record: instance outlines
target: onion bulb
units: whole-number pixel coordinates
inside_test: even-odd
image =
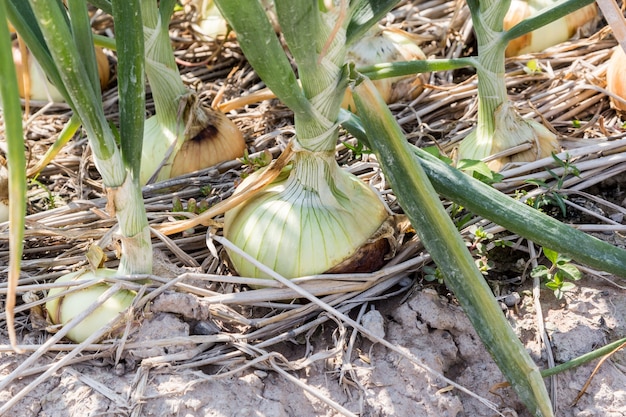
[[[283,276],[289,278],[324,273],[356,253],[374,234],[387,218],[386,208],[374,190],[356,177],[340,168],[334,158],[334,152],[316,153],[301,151],[296,153],[291,165],[284,169],[275,181],[241,204],[225,213],[224,236],[245,252]],[[232,264],[240,275],[257,278],[268,277],[233,250],[228,252]],[[253,183],[261,171],[257,171],[242,182],[235,193]],[[385,254],[379,252],[378,257],[382,260]]]
[[[147,184],[153,176],[155,181],[161,181],[210,167],[221,162],[232,160],[243,156],[246,147],[245,140],[241,132],[233,122],[223,113],[205,105],[198,101],[195,95],[189,94],[184,100],[185,110],[182,115],[182,120],[186,120],[186,127],[175,121],[171,124],[163,123],[158,114],[147,119],[144,128],[144,138],[140,177],[140,184]]]
[[[50,321],[54,324],[64,325],[83,312],[111,287],[106,283],[98,283],[88,287],[50,300],[45,305]],[[132,290],[120,290],[109,298],[94,311],[67,333],[67,338],[79,344],[131,305],[136,295]],[[61,283],[81,280],[100,279],[109,278],[117,275],[117,271],[110,269],[85,270],[67,274],[57,279],[55,283]],[[69,287],[50,289],[48,296],[51,297],[67,290]]]
[[[403,61],[424,60],[426,56],[418,45],[419,41],[418,37],[405,31],[394,28],[376,28],[371,30],[347,50],[346,62],[354,62],[357,68],[382,63],[387,63]],[[401,100],[411,100],[418,96],[423,89],[423,79],[421,75],[409,75],[405,76],[381,79],[373,81],[382,98],[388,104]],[[348,88],[342,103],[342,107],[354,111],[355,107],[350,90]]]
[[[570,39],[580,28],[593,21],[597,14],[597,8],[595,4],[590,4],[532,32],[526,34],[511,41],[507,47],[505,54],[509,57],[521,55],[529,53],[539,52]],[[557,0],[512,0],[508,11],[504,20],[504,30],[508,30],[526,18],[536,15],[540,11],[557,3]]]
[[[51,100],[58,103],[66,101],[54,85],[50,83],[43,70],[36,60],[25,47],[20,48],[18,42],[14,42],[12,50],[14,63],[16,68],[18,83],[18,88],[20,97],[35,101],[47,101]],[[110,77],[110,69],[108,59],[101,48],[96,47],[95,51],[100,82],[100,87],[103,89],[108,85]]]
[[[523,162],[528,162],[550,156],[552,152],[558,152],[559,144],[556,135],[543,125],[533,120],[522,118],[511,103],[507,101],[494,112],[495,124],[495,133],[488,137],[480,137],[477,129],[472,130],[459,146],[459,159],[481,160],[493,155],[507,151],[519,146],[529,146],[529,148],[509,155],[490,160],[486,163],[490,169],[497,172],[501,170],[506,163]]]
[[[606,89],[616,97],[610,96],[611,105],[619,111],[626,112],[626,76],[623,74],[626,67],[626,55],[622,47],[618,44],[614,49],[608,64],[606,79],[607,84]],[[615,97],[622,98],[619,100]]]
[[[228,26],[226,21],[221,14],[214,1],[212,0],[192,0],[188,3],[194,7],[196,12],[194,21],[192,23],[192,28],[198,33],[212,39],[226,35],[228,31]]]

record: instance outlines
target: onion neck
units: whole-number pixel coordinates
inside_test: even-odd
[[[152,274],[152,251],[150,230],[145,212],[143,197],[140,189],[132,180],[128,174],[122,186],[107,189],[109,202],[113,204],[120,229],[121,241],[121,254],[118,272],[123,275],[132,274]]]
[[[339,27],[335,27],[341,18],[340,8],[337,7],[330,11],[320,13],[319,35],[315,46],[318,53],[318,60],[317,65],[305,65],[299,66],[299,75],[305,96],[310,102],[316,117],[301,117],[296,114],[294,122],[297,136],[296,144],[304,149],[317,152],[334,150],[338,136],[338,126],[337,121],[341,103],[347,84],[347,78],[344,69],[346,53],[346,30],[347,18]]]
[[[496,110],[509,100],[505,80],[505,51],[507,44],[503,39],[503,20],[511,1],[501,1],[489,0],[480,2],[479,10],[475,1],[469,2],[472,11],[474,27],[478,45],[478,54],[476,62],[476,68],[478,79],[478,95],[479,105],[478,109],[477,136],[478,142],[494,140],[493,136],[496,130],[495,114]]]
[[[160,124],[171,128],[177,125],[180,98],[188,92],[182,80],[175,61],[169,36],[169,20],[162,17],[171,15],[174,10],[162,11],[154,0],[142,0],[142,15],[144,27],[146,74],[150,84],[156,110],[156,117]]]

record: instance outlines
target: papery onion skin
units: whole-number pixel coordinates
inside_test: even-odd
[[[66,337],[75,342],[79,343],[85,340],[92,334],[130,306],[136,295],[133,291],[125,290],[120,290],[109,298],[92,313],[68,332]],[[86,288],[48,301],[45,306],[50,320],[53,324],[66,324],[86,309],[111,287],[106,283],[99,283]],[[110,269],[98,269],[94,271],[80,271],[64,275],[54,282],[58,283],[94,279],[101,279],[116,276],[118,271]],[[49,298],[68,289],[69,287],[51,289],[48,294]]]
[[[158,169],[159,171],[153,181],[161,181],[210,167],[222,162],[233,160],[243,156],[246,148],[246,142],[240,129],[224,114],[217,110],[198,104],[190,104],[189,112],[183,113],[183,118],[188,123],[186,129],[182,124],[176,123],[171,125],[161,122],[157,115],[147,119],[144,128],[144,138],[140,176],[140,183],[145,186]],[[179,140],[179,134],[184,136]]]
[[[224,235],[244,251],[283,276],[292,278],[323,273],[348,258],[375,233],[387,217],[387,211],[379,196],[367,185],[338,166],[333,155],[316,156],[304,151],[297,154],[292,169],[249,200],[225,214]],[[228,251],[230,259],[238,274],[248,277],[263,278],[269,277],[233,251]],[[247,178],[239,187],[244,187],[254,180],[254,175]]]
[[[196,130],[192,130],[186,140],[173,158],[170,176],[174,177],[206,168],[225,161],[229,161],[243,156],[246,146],[245,140],[239,128],[222,113],[210,108],[204,108],[206,119],[202,121]]]

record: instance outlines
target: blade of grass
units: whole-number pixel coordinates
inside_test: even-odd
[[[569,361],[548,369],[542,370],[541,375],[545,378],[572,369],[609,354],[622,346],[626,343],[626,338],[622,338],[597,349],[582,355]]]
[[[16,300],[16,291],[20,274],[27,198],[26,193],[26,164],[25,160],[21,105],[17,85],[17,77],[12,57],[11,37],[6,18],[0,18],[0,93],[5,129],[5,135],[7,142],[7,153],[9,180],[9,218],[10,226],[8,288],[6,303],[6,310],[7,326],[11,345],[15,351],[21,352],[17,347],[17,337],[15,332],[14,311]],[[0,16],[6,16],[7,9],[5,0],[0,0]]]
[[[505,318],[489,287],[481,274],[454,224],[440,202],[439,197],[420,164],[416,160],[400,127],[368,78],[358,80],[353,90],[356,106],[368,136],[372,139],[370,143],[400,203],[428,251],[444,275],[446,284],[454,293],[486,347],[523,402],[533,415],[553,416],[552,405],[539,370]]]
[[[54,144],[48,148],[43,158],[38,161],[36,165],[30,168],[27,172],[27,177],[35,177],[47,166],[74,135],[80,127],[80,121],[77,115],[74,114],[63,128]]]

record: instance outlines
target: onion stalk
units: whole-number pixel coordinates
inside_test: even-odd
[[[146,74],[151,87],[157,113],[146,120],[145,126],[140,178],[140,184],[163,180],[209,167],[221,162],[231,160],[244,155],[245,141],[239,129],[222,113],[204,104],[195,92],[189,91],[183,83],[174,58],[168,32],[169,22],[176,1],[162,1],[159,6],[152,0],[142,0],[142,8],[146,49]]]
[[[1,155],[0,157],[0,223],[7,221],[9,218],[9,184],[8,171],[6,161]]]
[[[447,285],[454,293],[491,355],[533,415],[552,416],[551,402],[538,368],[505,318],[491,290],[476,265],[457,229],[442,205],[422,166],[414,155],[400,127],[369,79],[363,79],[357,75],[354,90],[355,101],[370,143],[392,186],[397,192],[398,201],[403,208],[424,245],[442,272]]]

